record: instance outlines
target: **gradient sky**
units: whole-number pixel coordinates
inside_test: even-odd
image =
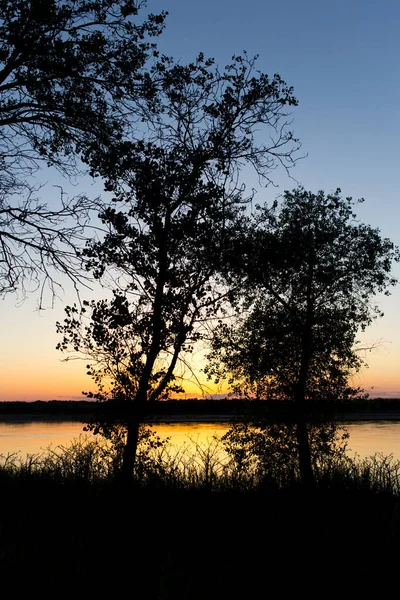
[[[294,133],[300,138],[307,157],[300,161],[292,173],[298,183],[315,192],[322,188],[329,193],[340,187],[344,195],[367,200],[357,211],[361,220],[381,229],[382,234],[400,245],[400,204],[398,183],[400,122],[400,4],[393,0],[338,0],[332,3],[310,0],[270,3],[259,0],[248,0],[244,3],[236,0],[205,0],[196,3],[180,0],[148,0],[148,10],[155,13],[163,9],[169,12],[166,29],[159,41],[160,50],[184,62],[192,60],[201,50],[207,56],[213,56],[221,66],[229,62],[232,55],[246,50],[250,55],[259,54],[258,68],[271,75],[278,73],[295,91],[300,105],[292,111]],[[63,305],[74,300],[73,292],[67,288],[64,295],[56,304],[55,308],[36,312],[37,297],[33,295],[19,307],[14,296],[9,296],[1,302],[0,325],[0,400],[20,400],[81,398],[81,391],[93,388],[81,361],[61,362],[62,355],[54,349],[58,340],[54,321],[63,319]],[[377,298],[386,315],[360,336],[363,346],[378,345],[365,356],[369,366],[353,381],[374,395],[400,397],[400,284],[390,298]],[[279,188],[270,187],[259,192],[257,200],[270,202],[282,191],[297,186],[282,172],[275,172],[274,179]],[[49,171],[38,176],[49,184],[43,196],[52,202],[52,184],[61,180]],[[80,184],[73,192],[84,191],[94,196],[101,191],[101,184],[88,181]],[[400,269],[397,264],[393,273],[400,277]],[[93,295],[82,293],[90,299]]]

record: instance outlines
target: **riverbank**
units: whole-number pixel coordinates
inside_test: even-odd
[[[196,423],[229,422],[242,417],[261,418],[272,421],[289,421],[294,419],[294,406],[292,402],[264,401],[248,401],[235,399],[215,400],[196,399],[198,400],[172,400],[156,402],[150,405],[146,421],[161,423]],[[81,401],[55,401],[17,402],[0,402],[0,422],[62,422],[75,421],[84,423],[93,418],[116,420],[122,420],[128,416],[132,405],[128,403]],[[339,422],[378,421],[400,421],[400,399],[358,399],[345,402],[316,403],[308,402],[307,407],[308,417],[312,420],[333,420]]]
[[[9,423],[48,422],[76,422],[85,423],[89,422],[93,415],[92,414],[82,415],[59,415],[48,413],[42,413],[38,414],[32,413],[20,414],[18,413],[0,414],[0,422]],[[229,414],[205,414],[201,415],[185,414],[179,414],[177,415],[165,415],[148,419],[147,423],[173,424],[174,423],[228,423],[232,422],[237,418]],[[386,422],[400,422],[400,413],[396,412],[380,412],[364,414],[360,413],[356,414],[349,413],[333,416],[332,420],[339,423],[364,422],[375,422],[379,421]]]

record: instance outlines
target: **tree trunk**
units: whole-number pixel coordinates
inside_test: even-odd
[[[297,415],[296,431],[299,459],[299,467],[301,480],[304,486],[308,488],[314,488],[316,484],[312,466],[310,446],[309,444],[308,429],[307,423],[304,417],[304,410],[302,416],[299,411]]]
[[[126,482],[129,482],[132,476],[135,463],[139,438],[139,433],[141,421],[140,415],[135,415],[129,418],[127,428],[127,436],[122,458],[121,479]]]
[[[294,395],[296,420],[296,431],[298,447],[300,476],[303,484],[307,487],[315,487],[315,480],[312,467],[311,454],[309,442],[307,420],[306,421],[305,400],[311,349],[310,348],[310,336],[308,330],[303,343],[300,371]]]
[[[296,388],[294,397],[295,403],[296,425],[296,432],[298,447],[300,476],[303,484],[307,487],[315,487],[316,484],[312,467],[311,453],[309,441],[307,421],[305,411],[305,397],[308,368],[308,360],[307,353],[304,353],[298,382]]]
[[[161,239],[159,243],[158,260],[158,269],[152,316],[152,336],[150,346],[138,385],[137,393],[133,401],[133,411],[128,419],[126,444],[124,449],[121,474],[123,480],[129,481],[132,476],[136,457],[139,435],[140,424],[144,421],[145,407],[148,399],[149,383],[154,366],[160,351],[161,332],[163,323],[163,317],[162,317],[167,266],[167,241],[170,227],[171,213],[169,210],[166,215],[163,229],[160,233]]]
[[[307,287],[307,312],[305,324],[302,336],[302,343],[300,368],[294,395],[296,413],[296,417],[297,429],[296,427],[299,458],[299,467],[301,480],[305,487],[312,488],[316,485],[315,479],[312,467],[311,452],[309,442],[308,429],[305,411],[305,400],[311,359],[312,355],[312,326],[314,310],[312,292],[312,288],[314,265],[314,260],[311,252],[309,259],[309,263]]]

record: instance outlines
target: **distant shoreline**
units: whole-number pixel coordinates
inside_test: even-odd
[[[19,414],[15,413],[3,414],[0,413],[0,423],[23,423],[38,422],[51,423],[80,422],[83,424],[89,421],[92,415],[57,415],[49,413],[33,414]],[[234,421],[234,416],[230,414],[203,414],[178,414],[174,415],[161,415],[145,421],[150,424],[179,423],[228,423]],[[350,422],[368,422],[381,421],[400,422],[400,415],[398,412],[392,413],[380,413],[353,414],[350,413],[333,416],[332,420],[343,423]]]
[[[147,422],[168,423],[213,423],[230,422],[245,415],[274,421],[288,422],[295,420],[295,405],[289,401],[280,401],[232,399],[214,400],[203,399],[189,400],[170,400],[149,404]],[[53,401],[28,402],[20,401],[0,402],[0,422],[10,423],[43,422],[77,422],[86,423],[96,416],[113,420],[123,419],[128,416],[127,408],[131,408],[130,404],[112,401],[104,403],[89,401]],[[361,398],[349,401],[308,402],[307,411],[309,418],[341,422],[380,421],[400,421],[400,399],[369,399]]]

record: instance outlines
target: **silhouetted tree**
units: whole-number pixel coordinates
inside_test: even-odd
[[[231,286],[240,282],[242,287],[235,304],[236,316],[233,323],[221,321],[216,331],[208,369],[209,377],[226,377],[235,388],[262,398],[293,400],[296,408],[298,444],[301,476],[304,482],[311,483],[313,478],[305,411],[308,400],[335,398],[351,393],[348,384],[349,376],[360,369],[362,361],[355,345],[358,331],[366,328],[382,312],[372,303],[375,293],[382,292],[387,294],[396,281],[390,274],[392,263],[399,260],[399,253],[390,240],[381,237],[379,230],[357,222],[352,198],[341,198],[339,189],[333,194],[326,195],[321,191],[315,194],[299,188],[287,193],[270,208],[260,208],[241,231],[226,258],[225,274]]]
[[[0,0],[0,295],[22,288],[26,279],[38,284],[43,278],[54,292],[54,269],[66,273],[75,284],[80,278],[76,252],[88,214],[87,198],[80,196],[69,202],[64,201],[54,209],[40,202],[36,185],[29,182],[29,178],[43,164],[53,165],[65,173],[76,172],[80,161],[89,164],[94,153],[112,152],[137,116],[143,95],[151,99],[154,87],[146,62],[157,52],[150,38],[158,35],[163,27],[164,14],[139,17],[138,12],[142,3],[131,0],[25,0]]]
[[[260,176],[268,179],[271,169],[280,163],[289,168],[294,162],[294,153],[298,146],[287,126],[283,106],[296,104],[292,91],[276,74],[273,79],[254,71],[254,60],[236,56],[223,73],[213,67],[213,62],[200,55],[194,63],[183,67],[161,60],[156,68],[162,77],[161,91],[147,111],[147,141],[127,141],[124,153],[112,158],[99,156],[99,167],[109,174],[107,185],[115,192],[115,204],[99,215],[110,232],[102,242],[89,243],[85,254],[96,278],[111,280],[112,300],[93,302],[80,310],[75,306],[67,309],[67,319],[57,327],[64,339],[58,346],[62,350],[73,349],[94,361],[88,371],[100,386],[111,381],[111,388],[100,387],[98,398],[123,398],[133,409],[127,419],[127,435],[123,470],[128,477],[132,474],[140,424],[148,408],[148,403],[180,389],[175,378],[178,363],[185,363],[185,358],[202,336],[201,323],[214,315],[227,289],[218,286],[217,273],[223,249],[249,197],[238,179],[241,164],[252,163]],[[265,126],[271,135],[269,145],[258,144],[255,138],[255,128]]]

